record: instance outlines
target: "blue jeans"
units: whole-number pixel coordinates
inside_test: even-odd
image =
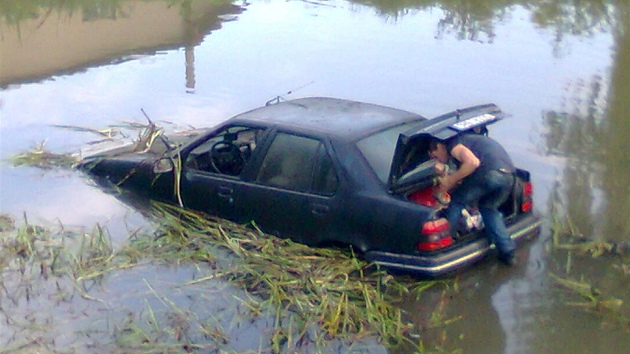
[[[477,205],[485,226],[486,234],[490,243],[495,244],[499,252],[499,257],[512,257],[515,247],[515,242],[509,237],[502,214],[498,209],[500,205],[506,201],[513,187],[514,181],[514,175],[510,173],[505,173],[494,170],[484,174],[473,174],[464,179],[460,185],[451,192],[451,201],[449,206],[446,210],[446,217],[450,224],[454,236],[462,217],[462,211],[464,208]]]

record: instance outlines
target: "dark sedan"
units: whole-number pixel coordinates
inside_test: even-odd
[[[362,253],[366,259],[386,267],[431,276],[439,276],[465,267],[494,251],[483,234],[482,223],[472,222],[458,238],[451,235],[448,223],[442,214],[445,200],[435,196],[434,162],[426,154],[429,139],[433,136],[444,139],[459,134],[487,134],[487,126],[503,118],[504,114],[493,104],[462,109],[431,119],[407,111],[371,104],[331,98],[305,98],[272,104],[238,115],[216,127],[188,137],[188,142],[177,144],[165,138],[147,139],[146,146],[118,149],[86,158],[81,165],[93,176],[110,181],[122,188],[241,223],[255,221],[265,232],[314,246],[351,246]],[[501,209],[512,238],[519,239],[538,234],[541,222],[533,213],[530,174],[517,168],[514,190]],[[470,210],[471,219],[476,215]]]

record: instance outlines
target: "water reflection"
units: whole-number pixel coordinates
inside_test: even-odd
[[[630,93],[630,45],[628,7],[624,4],[617,7],[621,26],[615,30],[616,54],[610,81],[596,75],[583,82],[576,82],[567,93],[568,97],[563,110],[546,110],[543,120],[546,131],[544,142],[548,154],[560,156],[564,161],[550,197],[549,213],[559,229],[578,237],[577,242],[595,241],[614,247],[597,249],[584,246],[574,250],[553,249],[549,262],[550,270],[573,283],[564,294],[568,303],[580,303],[579,307],[566,307],[558,303],[548,308],[552,319],[573,317],[585,322],[585,327],[579,328],[571,335],[577,342],[571,342],[570,350],[584,350],[587,346],[577,338],[589,338],[588,345],[593,351],[608,352],[627,345],[628,336],[612,331],[604,338],[592,334],[602,329],[593,323],[604,323],[611,328],[627,326],[630,310],[626,304],[630,301],[627,279],[628,253],[625,247],[630,241],[630,182],[630,154],[625,146],[630,132],[630,120],[626,117],[630,105],[627,98]],[[592,289],[593,297],[588,301],[588,293],[580,293],[579,286]],[[539,333],[547,342],[552,340],[548,333]],[[593,310],[588,313],[578,313],[582,310]]]
[[[587,37],[596,35],[598,33],[607,32],[618,27],[619,23],[617,7],[614,1],[606,0],[584,1],[532,1],[522,5],[531,9],[532,13],[532,20],[542,28],[553,31],[554,34],[552,42],[554,56],[560,56],[567,55],[571,49],[566,47],[566,39],[577,35]]]
[[[80,144],[69,132],[50,129],[50,124],[100,127],[143,116],[138,111],[144,107],[152,118],[201,127],[262,104],[277,95],[299,87],[298,95],[329,95],[392,105],[431,116],[464,105],[494,101],[514,115],[491,133],[506,145],[520,165],[532,171],[539,211],[546,215],[557,210],[544,204],[566,207],[556,216],[570,218],[582,234],[612,240],[630,240],[629,155],[627,147],[630,80],[630,21],[625,5],[609,1],[463,1],[459,0],[303,1],[253,1],[246,12],[227,1],[17,0],[0,2],[0,62],[2,154],[14,153],[46,138],[52,148],[73,148]],[[428,346],[468,352],[558,352],[569,348],[579,351],[596,348],[608,351],[627,342],[622,331],[602,331],[598,318],[565,306],[548,280],[544,238],[519,253],[523,264],[515,270],[503,269],[489,261],[458,277],[459,290],[446,294],[446,319],[460,318],[434,337],[427,333],[421,338]],[[110,227],[129,213],[111,198],[101,197],[81,180],[2,167],[1,211],[34,213],[72,223],[104,222]],[[441,289],[404,303],[421,326],[444,297]],[[222,14],[240,14],[237,22],[225,26]],[[607,281],[606,264],[595,271]],[[124,226],[111,233],[124,240]],[[617,55],[610,74],[611,50]],[[538,145],[543,145],[547,154],[539,154]],[[17,87],[5,87],[13,83],[30,83]]]
[[[604,133],[603,146],[605,153],[605,166],[602,181],[606,194],[606,222],[604,226],[604,234],[614,240],[623,239],[630,242],[630,194],[630,151],[627,144],[630,133],[630,120],[627,115],[630,110],[630,103],[628,99],[630,95],[630,10],[627,3],[623,3],[620,10],[623,20],[623,26],[617,33],[617,49],[609,102],[607,109],[608,119]]]
[[[172,2],[156,1],[122,1],[118,0],[41,2],[37,1],[11,1],[0,2],[0,47],[2,51],[0,58],[0,88],[13,83],[20,83],[42,79],[54,74],[85,70],[86,67],[138,58],[138,54],[153,55],[158,51],[185,46],[187,88],[194,89],[194,49],[208,33],[221,27],[221,16],[227,14],[238,14],[242,9],[226,0],[210,2],[199,0],[180,0]]]
[[[561,178],[554,186],[550,209],[562,221],[575,232],[587,238],[609,241],[630,241],[630,221],[627,217],[630,213],[630,186],[627,179],[630,174],[630,155],[624,146],[630,133],[630,121],[626,117],[627,95],[630,91],[629,70],[624,62],[628,59],[630,50],[630,40],[628,35],[623,35],[619,42],[617,63],[613,69],[612,82],[610,87],[602,77],[596,76],[588,83],[578,82],[567,104],[568,111],[547,111],[542,119],[546,128],[545,141],[547,153],[565,158],[566,163],[560,174]]]
[[[421,0],[390,1],[385,0],[354,0],[353,2],[360,3],[377,9],[380,15],[392,18],[399,18],[414,11],[423,10],[434,10],[438,7],[444,13],[437,26],[436,37],[440,39],[446,36],[453,36],[460,40],[468,40],[492,43],[495,33],[496,24],[509,18],[513,9],[518,6],[526,8],[530,14],[532,22],[543,28],[550,29],[554,31],[554,53],[559,55],[565,38],[577,35],[587,36],[602,32],[608,31],[618,25],[617,4],[609,0],[583,1],[546,1],[532,0],[528,1],[508,0],[487,0],[474,2],[458,0],[433,1]]]
[[[565,158],[564,170],[560,172],[561,180],[555,182],[550,201],[550,209],[555,217],[562,209],[566,209],[566,218],[569,218],[575,228],[585,235],[594,235],[600,207],[603,203],[602,194],[597,192],[602,187],[600,182],[603,170],[601,163],[605,154],[602,137],[605,121],[604,112],[607,95],[607,87],[601,77],[594,77],[590,83],[576,82],[575,91],[569,93],[568,112],[547,111],[543,117],[547,132],[545,136],[547,153]]]

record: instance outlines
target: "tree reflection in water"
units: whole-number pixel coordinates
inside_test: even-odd
[[[630,59],[630,24],[626,18],[621,22],[627,29],[620,28],[616,31],[617,45],[617,57],[613,65],[610,85],[603,77],[595,76],[587,83],[579,82],[575,84],[565,112],[547,111],[542,118],[546,130],[545,141],[547,153],[566,158],[566,163],[551,200],[553,212],[562,212],[555,207],[562,204],[563,216],[559,218],[566,223],[572,222],[579,233],[589,238],[615,242],[622,241],[630,241],[630,186],[628,179],[630,175],[630,153],[624,145],[630,135],[630,122],[625,115],[630,109],[627,97],[630,97],[630,68],[627,64]],[[627,18],[627,12],[622,9],[618,12]]]
[[[609,79],[594,75],[589,82],[579,82],[573,85],[564,112],[550,111],[543,114],[543,123],[546,129],[544,141],[547,154],[563,158],[564,162],[550,197],[549,213],[559,233],[572,236],[573,240],[561,242],[574,243],[574,247],[563,245],[566,249],[553,249],[550,258],[550,270],[560,277],[551,276],[564,288],[578,295],[570,300],[578,302],[584,309],[595,311],[600,318],[627,325],[630,320],[630,315],[627,278],[629,274],[630,242],[630,153],[626,145],[630,134],[630,119],[626,116],[630,109],[630,52],[630,19],[627,5],[621,4],[617,9],[620,26],[615,26],[616,52]],[[554,313],[562,310],[555,308]]]

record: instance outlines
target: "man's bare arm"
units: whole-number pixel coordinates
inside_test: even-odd
[[[461,144],[457,144],[451,151],[451,156],[460,162],[460,167],[453,173],[440,178],[440,183],[446,190],[450,190],[462,180],[474,172],[479,166],[480,162],[476,155],[469,149]]]

